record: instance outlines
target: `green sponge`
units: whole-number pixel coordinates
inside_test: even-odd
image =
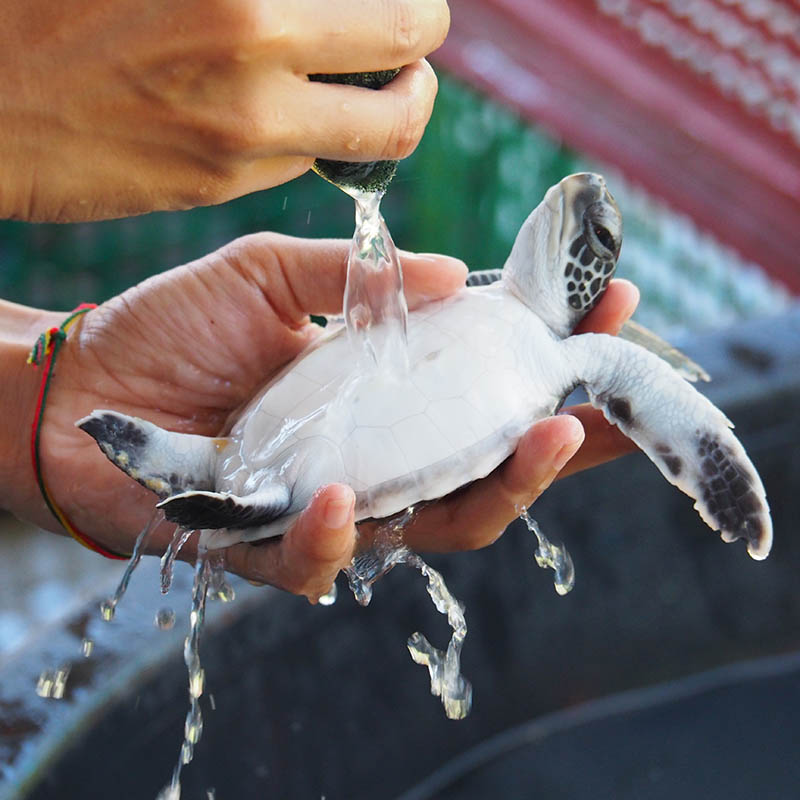
[[[322,177],[341,188],[352,188],[367,192],[382,192],[386,190],[397,169],[397,161],[358,162],[350,162],[326,159],[316,159],[313,169]],[[399,69],[372,72],[363,72],[344,74],[315,74],[309,76],[310,80],[330,83],[349,84],[372,89],[379,89],[398,75]]]

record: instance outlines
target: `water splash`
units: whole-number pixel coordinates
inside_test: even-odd
[[[184,641],[184,661],[188,671],[190,706],[184,725],[184,739],[177,764],[174,770],[170,784],[159,793],[157,800],[180,800],[180,777],[183,766],[189,763],[194,755],[194,747],[201,738],[203,729],[203,718],[199,703],[205,687],[205,675],[201,664],[199,650],[199,641],[205,617],[206,602],[213,573],[208,551],[204,547],[199,546],[195,565],[189,633]]]
[[[153,532],[164,519],[163,511],[155,509],[149,521],[138,535],[134,545],[133,553],[113,595],[102,602],[100,608],[102,618],[109,623],[114,618],[117,606],[126,592],[133,573],[140,562],[141,558]]]
[[[403,289],[402,269],[396,248],[380,211],[382,192],[365,192],[355,189],[346,190],[355,199],[356,225],[349,253],[344,301],[344,316],[351,344],[360,361],[360,371],[373,371],[377,368],[387,369],[394,374],[408,372],[407,337],[407,321],[408,311]]]
[[[427,590],[437,610],[446,616],[453,633],[446,651],[442,651],[433,646],[422,633],[416,632],[408,639],[407,645],[412,658],[417,663],[428,667],[431,683],[431,693],[441,698],[447,716],[451,719],[462,719],[470,713],[472,701],[472,686],[461,674],[460,657],[467,630],[463,605],[449,592],[441,574],[430,566],[418,555],[404,545],[402,534],[415,515],[416,507],[411,507],[376,530],[370,545],[357,554],[345,572],[352,592],[361,606],[368,605],[372,597],[374,583],[398,564],[405,564],[418,570],[427,580]]]
[[[419,556],[409,551],[406,560],[407,564],[419,570],[428,580],[427,590],[437,610],[447,617],[452,633],[446,652],[436,649],[421,632],[416,632],[409,638],[407,645],[412,658],[417,663],[428,667],[431,683],[431,693],[441,698],[448,719],[463,719],[470,713],[472,702],[472,685],[462,676],[460,668],[460,656],[467,630],[463,606],[449,591],[440,573],[426,564]]]
[[[175,531],[172,539],[161,559],[161,593],[166,595],[169,591],[171,586],[175,561],[181,549],[195,531],[193,530],[188,530],[178,527]]]
[[[523,509],[520,517],[526,524],[529,530],[536,535],[538,542],[538,547],[535,555],[535,559],[538,566],[544,569],[549,568],[554,570],[554,586],[557,593],[562,596],[568,593],[573,589],[575,580],[574,566],[570,555],[562,543],[550,542],[540,529],[537,523],[529,514],[527,510]]]
[[[350,589],[358,603],[365,607],[371,602],[373,584],[399,563],[404,563],[406,553],[410,552],[403,544],[403,531],[413,519],[416,509],[412,506],[399,515],[388,520],[376,530],[369,546],[361,548],[354,557],[350,565],[344,569]]]

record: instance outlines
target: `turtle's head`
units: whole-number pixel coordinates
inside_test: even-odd
[[[504,279],[514,293],[539,315],[558,336],[568,336],[586,313],[596,305],[614,273],[622,239],[622,222],[620,212],[602,177],[592,173],[579,173],[567,177],[549,189],[542,201],[522,225],[504,268]]]

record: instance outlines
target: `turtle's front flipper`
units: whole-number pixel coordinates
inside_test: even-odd
[[[633,320],[628,320],[623,326],[619,333],[620,337],[643,347],[661,358],[673,367],[681,376],[690,381],[695,382],[699,380],[706,381],[711,379],[705,369],[679,350],[647,328]]]
[[[567,354],[566,362],[575,367],[575,380],[585,386],[593,405],[601,409],[608,420],[616,425],[643,450],[658,467],[666,479],[696,500],[695,507],[708,526],[720,531],[724,541],[746,539],[749,553],[756,560],[768,556],[772,540],[772,526],[763,485],[741,444],[731,431],[731,424],[720,410],[658,358],[642,348],[618,338],[600,334],[586,334],[565,339],[561,344]]]
[[[175,493],[193,489],[211,489],[214,485],[214,467],[219,447],[227,441],[196,435],[169,432],[147,421],[108,410],[97,410],[75,424],[93,437],[105,455],[117,466],[141,484],[163,498]]]

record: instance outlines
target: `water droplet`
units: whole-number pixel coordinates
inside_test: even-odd
[[[83,638],[81,644],[81,653],[85,658],[89,658],[93,652],[94,644],[93,640],[87,638]]]
[[[71,667],[67,665],[56,668],[43,670],[38,679],[36,687],[36,694],[43,698],[54,699],[63,699],[66,688],[67,682]]]
[[[338,592],[336,583],[332,583],[330,590],[326,593],[320,596],[318,601],[320,605],[325,606],[330,606],[334,605],[337,599],[337,594]]]
[[[103,620],[107,622],[112,621],[115,615],[115,611],[116,603],[114,598],[108,598],[101,603],[100,608],[100,612]]]
[[[158,610],[155,616],[154,624],[158,629],[166,631],[171,629],[174,627],[176,616],[174,610],[168,607],[165,607]]]

